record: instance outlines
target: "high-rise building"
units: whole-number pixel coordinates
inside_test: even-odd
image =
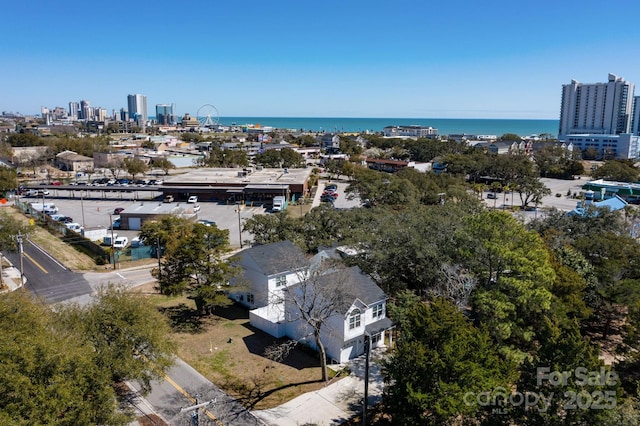
[[[635,85],[613,74],[609,74],[607,83],[582,84],[574,80],[562,86],[562,97],[559,132],[558,138],[563,140],[567,135],[576,134],[618,134],[629,133],[630,129],[632,100]]]
[[[133,95],[128,95],[128,103],[129,117],[136,121],[144,126],[148,122],[147,104],[147,100],[146,96],[139,94]]]
[[[175,125],[175,119],[173,113],[173,104],[156,104],[156,120],[159,125]]]
[[[121,108],[120,111],[120,120],[123,121],[129,121],[129,115],[127,110],[123,108]]]
[[[73,118],[74,119],[78,119],[79,117],[80,104],[77,102],[72,102],[69,102],[69,117]]]
[[[92,120],[93,118],[93,110],[91,106],[90,107],[90,102],[86,100],[84,100],[80,101],[79,119],[86,120]]]

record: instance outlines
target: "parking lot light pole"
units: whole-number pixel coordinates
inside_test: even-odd
[[[112,213],[109,213],[110,220],[111,236],[111,255],[113,259],[113,268],[115,271],[116,267],[116,263],[114,245],[114,235],[113,228]]]
[[[236,210],[238,214],[238,223],[239,239],[240,249],[244,248],[243,247],[242,238],[242,232],[241,217],[242,205],[238,205],[236,209]]]

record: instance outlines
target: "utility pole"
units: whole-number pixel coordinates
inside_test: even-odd
[[[198,403],[198,395],[195,395],[195,405],[183,408],[180,409],[180,413],[191,412],[191,425],[196,426],[199,424],[198,413],[199,409],[215,403],[217,399],[213,399],[202,403]]]
[[[158,280],[160,280],[161,276],[161,262],[160,243],[160,237],[157,237],[156,242],[157,251],[158,269]]]
[[[364,338],[365,340],[365,367],[364,388],[363,411],[363,426],[367,426],[368,395],[369,373],[370,357],[371,341],[371,337],[369,334],[365,334]]]
[[[24,275],[24,264],[23,260],[24,256],[23,243],[23,236],[19,230],[17,237],[16,235],[16,240],[18,244],[19,248],[20,264],[20,276],[21,280],[20,287],[24,288],[24,282],[25,284]]]

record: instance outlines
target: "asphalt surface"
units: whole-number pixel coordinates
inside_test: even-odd
[[[47,303],[55,303],[90,294],[93,290],[89,283],[82,275],[72,272],[43,249],[29,240],[25,238],[23,244],[24,251],[23,262],[23,273],[26,279],[26,288]],[[4,255],[18,268],[20,264],[20,256],[18,252],[8,252]]]

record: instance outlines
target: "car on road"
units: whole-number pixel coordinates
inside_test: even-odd
[[[190,196],[187,201],[189,203],[197,203],[198,201],[198,197],[196,196]]]
[[[124,212],[124,208],[120,207],[116,208],[115,208],[113,212],[114,215],[119,215],[123,210]]]

